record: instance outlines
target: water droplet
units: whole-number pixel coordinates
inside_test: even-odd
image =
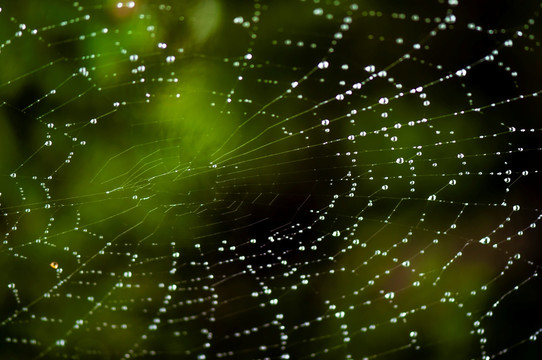
[[[465,69],[461,69],[461,70],[456,71],[455,75],[459,77],[463,77],[466,76],[467,72]]]
[[[64,339],[60,339],[56,341],[56,345],[59,346],[65,346],[65,341]]]
[[[82,68],[78,68],[80,69],[78,70],[80,74],[86,77],[88,77],[89,73],[87,69],[84,67],[80,67]]]
[[[391,299],[390,300],[394,298],[395,296],[394,292],[389,292],[385,294],[385,298],[387,299]]]
[[[317,66],[320,69],[325,69],[329,67],[329,62],[327,61],[321,61],[323,62],[319,62]]]
[[[479,242],[482,244],[489,244],[491,240],[490,239],[490,238],[486,236],[487,237],[482,238]]]

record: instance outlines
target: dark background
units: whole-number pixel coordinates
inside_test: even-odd
[[[117,359],[123,357],[209,359],[304,358],[469,359],[474,358],[539,359],[541,342],[534,336],[540,328],[540,206],[540,2],[499,1],[460,2],[457,7],[442,1],[365,1],[361,3],[321,1],[199,1],[167,2],[136,1],[133,9],[115,2],[86,0],[73,3],[61,1],[3,2],[0,14],[0,198],[4,239],[0,249],[0,354],[2,358]],[[343,101],[335,97],[353,88]],[[489,235],[489,245],[478,242]],[[465,68],[464,78],[455,74]]]

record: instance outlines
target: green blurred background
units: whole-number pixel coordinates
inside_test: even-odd
[[[131,1],[73,1],[2,2],[0,18],[0,196],[4,242],[0,249],[1,357],[94,359],[143,358],[244,358],[397,359],[539,358],[541,344],[533,335],[540,329],[539,232],[540,99],[530,95],[541,90],[539,2],[486,1],[453,5],[454,1],[272,1]],[[468,65],[467,77],[453,76]],[[478,61],[493,53],[495,61]],[[478,242],[489,235],[490,245]],[[408,96],[409,89],[425,88]],[[513,38],[514,47],[502,45]]]

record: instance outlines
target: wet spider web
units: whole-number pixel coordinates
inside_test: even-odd
[[[540,254],[541,89],[540,2],[484,1],[474,3],[453,1],[257,1],[235,2],[212,0],[177,2],[86,0],[72,3],[51,1],[2,2],[0,16],[0,131],[0,208],[2,213],[0,354],[2,358],[91,359],[148,358],[171,359],[447,359],[539,358],[541,329]]]

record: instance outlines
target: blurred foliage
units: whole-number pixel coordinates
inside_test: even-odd
[[[533,128],[540,113],[540,101],[534,97],[477,111],[472,109],[540,90],[540,26],[525,19],[539,17],[540,5],[533,0],[520,5],[504,1],[459,5],[454,13],[461,22],[431,40],[431,35],[451,6],[443,1],[361,1],[357,13],[348,1],[145,1],[127,2],[88,0],[78,1],[3,1],[0,23],[0,184],[4,239],[0,254],[1,358],[31,358],[114,359],[132,349],[134,357],[176,358],[233,351],[232,358],[278,358],[287,351],[292,359],[323,358],[468,359],[509,349],[501,358],[538,358],[539,341],[513,347],[540,327],[540,285],[537,277],[501,303],[502,295],[534,274],[540,263],[537,229],[520,238],[516,232],[538,221],[540,190],[536,179],[517,176],[514,188],[503,182],[501,174],[528,169],[538,175],[540,135],[513,134],[508,128]],[[489,64],[470,70],[466,79],[439,80],[482,58],[498,47],[509,69]],[[374,65],[388,76],[374,75],[355,96],[336,102],[336,96],[372,75],[364,67]],[[418,97],[391,97],[399,92],[425,84],[429,107]],[[311,275],[310,286],[300,286],[299,272],[285,276],[293,264],[304,264],[300,272]],[[464,30],[471,21],[490,29],[505,29],[491,34]],[[492,240],[498,249],[478,243],[483,237],[496,232],[500,223],[508,223]],[[270,286],[280,305],[274,307],[266,303],[262,285]],[[428,125],[393,129],[394,124],[430,118]],[[528,258],[501,274],[516,253]],[[401,58],[418,41],[423,47],[408,60]],[[353,182],[345,181],[348,170],[356,181],[356,196],[348,197]],[[520,46],[509,49],[500,45],[511,35]],[[231,335],[261,325],[253,337]],[[476,331],[475,319],[483,319],[486,336]],[[315,245],[318,238],[318,251],[299,252],[299,247]],[[287,234],[281,241],[262,243],[275,234]],[[287,349],[281,349],[279,334],[289,336]],[[524,212],[512,215],[511,205],[520,203]],[[389,106],[377,107],[381,97],[392,98]],[[321,131],[323,119],[331,120],[330,132]],[[254,272],[235,259],[244,255]],[[330,69],[317,70],[319,61],[330,62]],[[273,323],[281,313],[285,330]],[[159,317],[159,331],[148,330]],[[354,238],[359,246],[343,251]],[[351,109],[369,109],[352,117]],[[493,307],[499,308],[494,317],[486,314]],[[320,6],[327,16],[314,16]],[[315,209],[328,219],[319,222]],[[530,150],[518,156],[519,145]],[[238,246],[228,253],[216,249]],[[61,272],[48,265],[58,261]],[[521,28],[527,36],[512,35]],[[349,312],[344,320],[337,309]]]

